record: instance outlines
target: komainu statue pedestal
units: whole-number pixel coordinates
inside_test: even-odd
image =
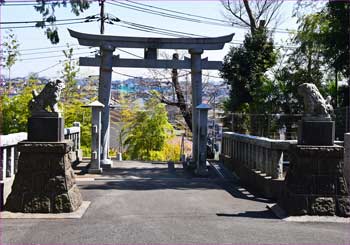
[[[343,153],[343,147],[337,146],[321,146],[299,145],[293,145],[289,151],[290,157],[290,167],[285,178],[286,190],[283,196],[279,201],[279,205],[286,211],[288,215],[317,215],[350,217],[350,203],[349,190],[346,181],[346,174],[344,170]]]
[[[49,115],[38,115],[28,118],[28,140],[35,142],[59,142],[64,140],[64,118],[57,116],[53,116]]]
[[[298,145],[292,145],[289,151],[290,165],[285,178],[285,190],[278,203],[287,213],[287,215],[310,215],[350,217],[350,201],[349,184],[347,181],[349,174],[346,170],[349,169],[350,162],[344,161],[344,148],[334,144],[334,122],[330,119],[333,112],[329,97],[326,101],[320,93],[314,84],[304,83],[298,87],[299,94],[304,97],[304,103],[305,113],[299,125],[298,132]]]
[[[25,141],[18,144],[18,149],[21,153],[18,162],[18,170],[12,187],[12,191],[9,196],[5,205],[5,210],[13,212],[34,213],[59,213],[72,212],[78,209],[82,203],[82,198],[79,190],[76,184],[74,174],[69,157],[69,152],[72,150],[73,142],[66,140],[59,142],[35,142]]]
[[[335,138],[335,122],[328,118],[322,120],[322,118],[303,118],[298,122],[298,145],[314,145],[333,146]]]

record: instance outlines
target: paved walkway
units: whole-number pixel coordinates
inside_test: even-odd
[[[274,217],[266,208],[267,200],[256,198],[238,185],[233,178],[226,179],[212,171],[208,179],[193,178],[190,174],[184,172],[181,166],[175,166],[164,164],[155,164],[125,161],[114,164],[114,168],[104,172],[103,176],[83,174],[83,168],[77,171],[78,181],[84,200],[91,201],[91,205],[81,219],[67,220],[15,220],[11,219],[1,220],[1,244],[122,244],[192,244],[196,243],[227,244],[282,244],[303,244],[308,243],[317,244],[350,244],[350,224],[328,223],[299,223],[282,221]]]

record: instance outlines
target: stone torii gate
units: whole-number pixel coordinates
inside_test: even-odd
[[[202,103],[202,69],[215,70],[222,68],[222,61],[210,61],[206,58],[202,60],[201,55],[204,50],[219,50],[223,48],[226,43],[232,40],[234,34],[212,38],[167,38],[133,37],[119,36],[97,35],[82,33],[68,29],[72,37],[77,38],[80,45],[95,47],[100,47],[101,51],[101,55],[94,58],[84,57],[80,57],[79,62],[80,66],[95,66],[100,67],[98,96],[99,101],[105,105],[102,112],[101,147],[102,145],[101,165],[105,167],[111,166],[111,161],[108,157],[108,150],[109,128],[110,121],[109,116],[109,108],[111,92],[111,87],[112,67],[118,67],[141,68],[184,69],[191,69],[192,99],[192,139],[193,145],[192,154],[193,160],[197,166],[196,172],[199,174],[206,172],[206,136],[198,138],[199,129],[207,125],[199,125],[199,116],[196,107]],[[191,58],[184,58],[184,60],[160,60],[157,56],[158,49],[185,49],[189,51]],[[140,48],[144,49],[144,59],[123,59],[113,55],[115,48]]]

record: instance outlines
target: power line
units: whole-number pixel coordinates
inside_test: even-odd
[[[120,51],[128,54],[138,58],[143,58],[141,59],[145,58],[141,56],[131,52],[124,50],[120,48],[115,48]]]
[[[54,67],[55,67],[60,64],[61,64],[61,61],[59,61],[59,62],[55,64],[41,70],[37,72],[34,72],[34,74],[38,74],[53,68]]]
[[[209,37],[207,36],[206,36],[190,33],[181,32],[163,28],[159,28],[152,26],[144,25],[132,22],[125,21],[119,21],[127,25],[117,24],[117,26],[118,26],[139,31],[151,33],[160,34],[168,36],[177,37]],[[287,46],[279,44],[274,44],[274,46],[281,48],[293,49],[298,48],[295,46]],[[239,45],[243,44],[243,40],[234,40],[228,43],[231,44],[239,44]]]
[[[174,33],[178,35],[191,36],[202,37],[206,37],[202,35],[199,35],[191,33],[178,31],[162,28],[146,25],[136,23],[132,22],[124,21],[119,21],[122,23],[126,23],[124,24],[130,25],[137,28],[142,28],[147,29],[152,31],[153,30],[157,30],[161,31]]]
[[[62,52],[66,50],[64,49],[60,49],[62,50],[45,51],[40,52],[36,52],[28,53],[20,54],[20,56],[34,55],[38,54],[53,53]],[[76,48],[73,50],[80,50],[89,49],[91,48]]]
[[[128,2],[139,5],[149,7],[147,8],[152,8],[161,10],[173,13],[177,13],[182,15],[195,17],[203,19],[206,19],[219,22],[228,24],[228,25],[232,26],[230,22],[220,19],[213,18],[201,16],[200,15],[196,15],[188,13],[185,13],[178,11],[168,9],[154,6],[152,5],[142,3],[129,0],[125,0]]]
[[[66,45],[56,46],[43,47],[37,48],[23,49],[17,50],[20,52],[29,51],[38,50],[53,49],[65,47],[68,47],[66,46],[69,45],[69,47],[75,46],[79,46],[79,44],[68,44]]]
[[[54,58],[61,57],[65,55],[63,54],[61,55],[50,56],[38,57],[30,58],[22,59],[19,61],[34,60],[41,59]],[[85,52],[73,54],[74,55],[89,54],[95,53],[97,51],[92,51],[90,52]]]
[[[4,22],[0,22],[0,24],[6,25],[9,24],[26,24],[42,22],[46,22],[50,23],[53,21],[43,20],[34,20],[36,21],[31,20],[29,21],[16,21]],[[69,19],[55,20],[54,22],[70,21],[87,20],[87,18],[73,18]]]
[[[16,29],[31,28],[41,28],[43,27],[33,26],[13,26],[9,27],[0,27],[0,29]],[[81,24],[85,23],[89,23],[91,22],[79,21],[81,22],[76,22],[62,23],[54,24],[55,26],[66,25]]]
[[[152,10],[136,6],[135,6],[125,3],[112,0],[111,1],[113,2],[106,2],[109,4],[116,6],[133,10],[145,13],[156,15],[169,18],[198,23],[209,24],[223,26],[229,27],[228,26],[232,27],[232,25],[224,25],[219,23],[207,21],[200,20],[192,18],[170,14],[159,11]]]
[[[130,3],[133,3],[134,5],[114,0],[109,0],[113,2],[106,2],[112,5],[133,10],[141,12],[160,16],[170,18],[197,23],[200,23],[220,26],[227,27],[245,29],[249,29],[249,27],[238,26],[234,26],[227,21],[223,20],[196,15],[181,12],[163,8],[161,8],[150,5],[139,3],[126,0]],[[284,33],[289,33],[289,30],[280,29],[278,28],[274,28],[275,32]],[[159,9],[169,12],[173,13],[177,13],[185,16],[181,16],[177,15],[163,12],[162,11],[152,10],[152,8]],[[147,8],[136,6],[135,5],[135,4],[145,6],[147,6]],[[195,18],[191,18],[187,16],[197,17]],[[197,19],[199,18],[203,20],[201,20]],[[210,19],[212,21],[207,21]],[[213,22],[213,20],[215,21],[217,22]]]

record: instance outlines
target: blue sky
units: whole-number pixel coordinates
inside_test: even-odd
[[[12,68],[12,77],[21,76],[26,76],[32,72],[37,72],[53,65],[53,67],[39,74],[43,76],[55,77],[60,76],[59,72],[62,68],[62,64],[54,65],[64,59],[62,52],[59,52],[66,43],[75,44],[75,52],[81,56],[87,56],[91,50],[77,45],[77,41],[69,36],[67,27],[77,31],[99,34],[99,23],[95,22],[93,23],[88,23],[65,26],[59,26],[60,42],[57,46],[53,45],[46,38],[44,34],[44,30],[37,28],[13,29],[20,43],[21,56],[19,61]],[[206,36],[218,36],[236,33],[233,41],[242,41],[247,30],[241,28],[217,26],[205,24],[184,21],[143,13],[133,10],[120,7],[107,3],[105,6],[105,12],[113,15],[122,20],[162,28]],[[138,1],[138,2],[186,13],[194,14],[211,18],[224,19],[224,9],[219,1],[159,1]],[[33,6],[1,6],[1,22],[36,20],[40,20],[41,15],[34,10]],[[295,18],[291,17],[293,7],[296,1],[285,1],[282,7],[281,12],[282,19],[278,27],[281,29],[294,29],[297,27]],[[117,25],[106,25],[105,33],[109,35],[128,36],[163,36],[120,27]],[[230,45],[226,44],[224,50],[204,52],[203,57],[207,57],[211,60],[222,60],[227,52]],[[113,68],[117,71],[134,76],[149,76],[149,71],[145,69]],[[56,11],[56,15],[57,19],[80,18],[71,13],[69,7],[65,8],[60,7]],[[99,13],[99,7],[97,2],[94,2],[89,9],[79,17],[91,16]],[[80,72],[80,76],[98,75],[98,69],[89,67],[81,67]],[[283,33],[275,33],[275,42],[280,44],[285,45],[289,34]],[[124,58],[133,58],[129,54],[122,53],[117,50],[114,54],[119,54]],[[131,52],[139,55],[143,55],[143,50],[137,49],[130,49]],[[126,77],[117,74],[113,74],[113,79],[126,79]],[[26,50],[47,47],[55,47],[55,48],[36,50]],[[218,73],[215,71],[209,73],[217,77]],[[1,34],[2,39],[6,32],[3,28]],[[45,57],[62,55],[62,57],[42,58]]]

